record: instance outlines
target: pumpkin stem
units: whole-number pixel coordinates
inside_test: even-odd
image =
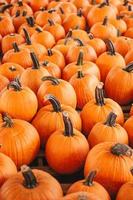
[[[44,66],[47,66],[49,63],[49,61],[45,61],[41,64]]]
[[[111,42],[112,41],[108,39],[105,41],[108,53],[113,56],[114,55],[116,55],[115,49],[113,43]]]
[[[130,157],[132,156],[133,152],[133,151],[128,145],[124,144],[117,143],[116,145],[115,143],[115,145],[111,147],[111,153],[117,156],[125,156],[123,155]]]
[[[56,9],[52,8],[49,10],[48,9],[48,13],[51,13],[56,12]]]
[[[97,5],[96,0],[91,0],[91,4],[94,5],[96,5],[96,3]]]
[[[84,46],[83,42],[78,38],[73,39],[76,41],[77,41],[79,46]]]
[[[23,17],[27,15],[27,11],[23,11],[22,15]]]
[[[21,91],[22,89],[22,88],[21,84],[18,78],[16,78],[8,84],[7,87],[8,91],[11,87],[12,88],[15,90],[13,91]]]
[[[94,35],[91,33],[87,36],[89,36],[89,40],[90,38],[91,40],[94,39]]]
[[[129,73],[133,71],[133,62],[129,63],[128,66],[127,64],[125,68],[123,68],[124,71],[129,72]]]
[[[109,6],[109,0],[105,0],[106,5]]]
[[[14,71],[16,71],[16,67],[14,66],[10,66],[9,69],[10,70],[13,72]]]
[[[101,3],[98,7],[98,8],[102,8],[107,5],[104,1],[103,3]]]
[[[82,17],[82,12],[81,7],[79,10],[78,8],[77,15],[77,16]]]
[[[91,186],[93,185],[93,182],[95,177],[97,173],[96,171],[91,171],[90,173],[84,182],[84,185]]]
[[[72,29],[69,29],[69,30],[65,38],[68,39],[66,38],[72,37]]]
[[[33,64],[32,70],[33,69],[39,69],[40,67],[40,65],[36,55],[34,52],[31,52],[30,54]]]
[[[47,52],[48,56],[52,56],[53,54],[52,50],[50,49],[48,49]]]
[[[96,87],[95,92],[95,94],[96,104],[100,106],[101,106],[105,105],[104,98],[104,92],[103,87],[103,83],[101,83]]]
[[[46,76],[42,78],[42,81],[51,81],[53,85],[57,85],[61,83],[60,82],[57,78],[50,76]]]
[[[64,11],[62,7],[59,7],[59,9],[62,15],[63,13],[64,15]]]
[[[4,123],[3,127],[9,128],[13,126],[13,121],[10,116],[5,113],[2,113],[2,119]]]
[[[128,0],[124,0],[123,6],[127,6],[129,2]]]
[[[75,64],[79,66],[83,65],[83,51],[80,51],[78,57],[77,64]]]
[[[48,22],[50,26],[55,25],[54,21],[52,19],[48,19]]]
[[[23,185],[28,189],[30,189],[35,188],[38,184],[35,176],[31,169],[27,166],[25,165],[24,164],[21,168],[22,176],[23,174],[24,180]]]
[[[35,24],[34,19],[33,17],[30,17],[26,18],[27,22],[30,27],[34,27]]]
[[[26,43],[27,45],[31,45],[32,44],[31,41],[30,36],[28,32],[24,27],[23,30],[25,35]]]
[[[41,33],[42,31],[42,29],[38,27],[35,29],[38,33]]]
[[[2,5],[4,6],[0,7],[0,13],[4,13],[5,11],[13,6],[12,4],[8,4],[6,5]]]
[[[74,135],[73,130],[73,126],[71,121],[68,115],[68,113],[64,112],[61,114],[63,115],[63,119],[65,128],[64,135],[70,137]]]
[[[61,112],[62,111],[60,102],[58,101],[56,97],[50,94],[46,96],[46,100],[47,98],[48,102],[49,100],[52,105],[54,112]]]
[[[23,2],[20,0],[18,1],[18,5],[19,7],[23,6]]]
[[[106,15],[103,21],[102,25],[106,26],[108,22],[108,17]]]
[[[106,122],[104,124],[111,127],[115,126],[117,115],[115,113],[111,112],[110,113],[107,118]]]
[[[15,16],[15,17],[19,17],[20,15],[20,10],[17,10]]]
[[[12,44],[14,51],[15,52],[20,52],[20,50],[16,42]]]
[[[77,73],[77,78],[81,79],[82,77],[83,79],[84,75],[82,71],[80,69]]]
[[[133,169],[132,167],[130,171],[132,175],[133,177]]]
[[[130,5],[128,5],[128,11],[132,11],[132,6]]]

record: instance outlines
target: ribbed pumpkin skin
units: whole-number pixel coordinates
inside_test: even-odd
[[[122,185],[122,186],[118,192],[117,195],[116,200],[122,200],[124,196],[124,200],[132,200],[133,198],[133,180],[132,182],[128,182]]]
[[[20,200],[20,196],[21,198],[21,200],[41,200],[45,199],[50,200],[57,200],[63,196],[63,193],[60,185],[55,178],[54,178],[49,174],[46,172],[40,170],[34,169],[33,172],[37,180],[38,186],[32,189],[28,189],[23,186],[23,183],[24,179],[21,173],[20,172],[15,175],[9,179],[5,182],[1,189],[0,198],[2,200],[9,200],[13,199]]]
[[[3,127],[3,123],[0,124],[0,144],[2,144],[0,151],[10,157],[14,162],[18,168],[24,164],[28,164],[32,162],[30,161],[33,161],[39,150],[40,146],[40,141],[39,136],[37,131],[32,125],[25,121],[24,120],[14,119],[13,122],[13,126],[11,127]]]
[[[1,91],[9,84],[9,80],[4,76],[0,74],[0,91]]]
[[[129,117],[131,118],[127,118],[129,119],[125,122],[124,127],[128,134],[129,140],[129,144],[133,149],[133,130],[132,132],[133,128],[133,123],[132,125],[133,121],[133,116]]]
[[[100,200],[102,199],[97,196],[97,195],[89,193],[89,194],[86,192],[77,192],[75,193],[69,194],[59,199],[60,200],[81,200],[79,199],[83,200],[81,199],[90,200]]]

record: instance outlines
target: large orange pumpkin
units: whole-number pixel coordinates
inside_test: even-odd
[[[33,118],[37,111],[38,105],[37,99],[36,96],[32,90],[27,87],[22,87],[19,81],[16,79],[8,84],[7,88],[5,88],[2,92],[0,96],[0,111],[5,112],[6,112],[14,118],[25,119],[23,120],[29,121]]]
[[[89,145],[84,135],[76,129],[73,128],[72,123],[67,113],[63,113],[63,117],[64,123],[65,128],[55,131],[49,138],[46,145],[45,155],[48,163],[50,167],[54,169],[57,172],[61,174],[71,174],[80,170],[84,165],[85,160],[88,152],[89,150]]]
[[[62,104],[52,95],[48,95],[44,98],[52,104],[50,105],[48,105],[41,108],[36,115],[32,122],[32,123],[36,129],[37,129],[40,136],[40,139],[42,144],[46,143],[50,135],[54,132],[59,129],[64,128],[63,118],[62,116],[62,112],[66,112],[68,113],[73,125],[73,127],[80,131],[81,129],[81,120],[79,115],[72,107]],[[49,127],[49,122],[51,122],[50,125]]]
[[[46,7],[48,4],[48,0],[30,0],[30,3],[29,1],[31,8],[32,6],[33,11],[37,11],[42,7]]]
[[[133,149],[133,130],[132,132],[133,126],[132,127],[133,120],[133,116],[132,116],[128,118],[124,125],[124,127],[128,134],[129,140],[129,144]]]
[[[8,116],[4,114],[3,115],[3,123],[0,124],[0,141],[1,145],[0,152],[5,154],[11,158],[19,169],[22,164],[29,164],[34,159],[37,154],[39,150],[40,145],[40,141],[38,133],[36,129],[29,123],[23,120],[17,119],[12,119]],[[10,147],[8,146],[9,144],[10,146]],[[20,144],[22,145],[17,145]],[[16,153],[17,151],[17,155]]]
[[[101,200],[97,195],[90,193],[89,194],[86,192],[77,192],[75,193],[69,194],[59,199],[60,200]]]
[[[63,192],[61,187],[57,180],[51,176],[51,175],[46,172],[39,170],[36,169],[32,170],[27,166],[25,166],[25,165],[21,167],[21,172],[20,172],[13,176],[5,182],[1,189],[1,191],[0,196],[1,200],[8,200],[13,199],[20,200],[20,196],[22,200],[41,200],[45,199],[50,200],[57,200],[63,196]]]
[[[9,83],[9,81],[4,75],[0,74],[0,91],[2,91]]]
[[[124,144],[111,142],[105,142],[97,145],[89,152],[86,161],[84,171],[85,176],[87,176],[93,169],[97,169],[97,175],[94,179],[104,186],[112,197],[115,197],[119,189],[125,182],[133,180],[133,178],[130,172],[131,167],[133,166],[132,149],[128,146]]]
[[[25,3],[21,0],[20,2],[20,0],[16,3],[14,3],[12,8],[11,9],[11,16],[15,15],[16,13],[16,11],[20,11],[21,14],[23,11],[26,11],[29,16],[32,15],[33,15],[33,13],[32,9],[29,5]]]

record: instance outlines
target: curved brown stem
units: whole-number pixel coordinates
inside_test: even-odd
[[[72,37],[72,29],[69,29],[69,30],[65,38],[68,39],[66,38]]]
[[[130,5],[128,5],[128,11],[132,11],[132,6]]]
[[[106,6],[106,3],[104,2],[102,3],[98,6],[98,8],[102,8],[102,7]]]
[[[129,2],[128,0],[124,0],[123,6],[127,6]]]
[[[19,17],[20,15],[20,10],[17,10],[15,16],[15,17]]]
[[[103,21],[102,25],[106,26],[108,22],[108,17],[106,15]]]
[[[52,19],[48,19],[48,22],[50,26],[51,26],[55,25],[54,21]]]
[[[27,11],[23,11],[22,14],[23,17],[27,15]]]
[[[26,20],[28,24],[30,27],[34,27],[35,24],[34,19],[33,17],[29,17],[27,18],[26,19]]]
[[[48,56],[52,56],[53,54],[52,50],[50,49],[48,49],[47,52]]]
[[[79,46],[84,46],[83,42],[78,38],[73,39],[76,41],[77,41]]]
[[[20,50],[16,42],[12,44],[14,51],[15,52],[20,52]]]
[[[95,92],[95,94],[96,104],[100,106],[106,105],[105,104],[104,99],[104,95],[103,84],[101,83],[96,87]]]
[[[11,71],[16,71],[17,70],[15,66],[10,66],[9,69]]]
[[[54,112],[61,112],[62,111],[60,102],[56,99],[56,97],[50,94],[46,96],[46,100],[47,98],[48,102],[49,100],[52,105]]]
[[[83,51],[80,51],[78,57],[77,64],[75,64],[79,66],[83,65],[83,54],[84,56]]]
[[[83,79],[84,75],[82,71],[80,69],[77,73],[77,78],[81,79],[82,77]]]
[[[133,62],[132,62],[128,64],[127,64],[125,68],[123,68],[124,71],[129,72],[129,73],[133,71]]]
[[[23,2],[20,0],[18,1],[18,5],[19,7],[23,6]]]
[[[9,128],[13,126],[13,121],[10,116],[5,113],[2,113],[2,117],[3,123],[4,121],[3,127]]]
[[[0,7],[0,13],[4,13],[5,11],[13,6],[12,4],[8,4],[6,5],[2,5],[4,6]]]
[[[43,32],[44,31],[40,28],[38,26],[35,30],[39,33]]]
[[[28,45],[29,45],[33,44],[31,42],[30,36],[28,32],[24,27],[23,29],[26,41],[27,46]]]
[[[37,180],[33,172],[28,166],[24,165],[21,167],[22,176],[23,174],[24,180],[23,184],[27,189],[31,189],[34,188],[38,185]]]
[[[97,173],[96,171],[91,171],[87,178],[86,179],[83,183],[83,184],[88,186],[92,186],[93,184],[94,179]]]
[[[70,118],[69,118],[67,113],[65,112],[63,112],[62,115],[63,115],[63,119],[65,128],[64,135],[70,137],[74,135],[73,130],[73,126],[71,121]]]
[[[109,6],[109,0],[105,0],[106,5]]]
[[[48,9],[48,13],[51,13],[56,12],[56,9],[52,8],[49,10]]]
[[[40,67],[40,65],[36,55],[34,52],[31,52],[30,54],[33,64],[32,70],[33,69],[39,69]]]
[[[79,10],[78,8],[77,15],[77,16],[82,17],[82,12],[81,7]]]
[[[46,76],[42,78],[42,81],[51,81],[53,85],[59,85],[60,83],[60,82],[57,78],[50,76]]]
[[[126,156],[131,157],[133,153],[133,151],[128,145],[124,144],[116,143],[118,144],[116,144],[112,147],[111,148],[111,153],[117,156]]]
[[[117,115],[115,113],[111,112],[110,113],[107,118],[106,122],[104,124],[111,127],[115,126]]]
[[[13,88],[15,92],[16,91],[21,91],[22,89],[22,87],[18,78],[14,79],[16,80],[10,82],[7,86],[7,89]]]
[[[41,64],[44,66],[47,66],[49,63],[49,61],[45,61]]]
[[[89,33],[88,37],[89,35],[89,39],[92,39],[90,40],[94,39],[94,35],[91,33]]]
[[[113,43],[112,44],[111,40],[108,39],[106,40],[105,41],[108,53],[113,56],[114,55],[116,55],[115,49]]]
[[[64,11],[62,7],[59,7],[59,9],[62,15],[63,13],[64,15]]]

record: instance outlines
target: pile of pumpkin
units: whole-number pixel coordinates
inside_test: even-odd
[[[0,0],[0,187],[0,200],[101,200],[133,200],[133,105],[131,108],[129,117],[125,122],[123,112],[121,106],[133,103],[133,0],[127,0],[54,0]],[[31,170],[29,165],[36,157],[41,147],[44,152],[44,157],[47,161],[48,165],[57,173],[63,175],[70,175],[84,169],[84,180],[80,180],[72,184],[64,197],[60,183],[51,175],[46,172],[35,169]]]

